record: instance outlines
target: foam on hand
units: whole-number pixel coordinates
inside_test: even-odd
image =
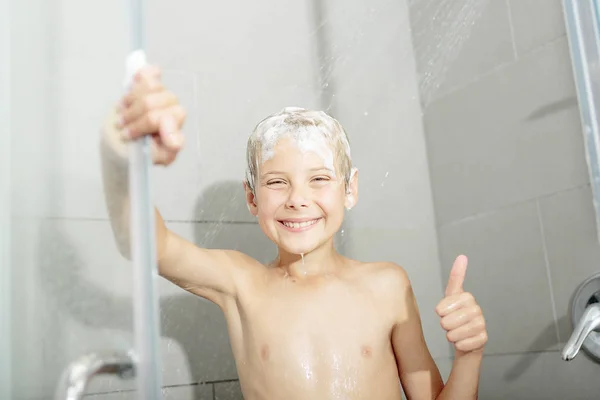
[[[147,60],[145,52],[142,50],[135,50],[129,54],[126,60],[125,67],[125,76],[123,85],[127,91],[130,88],[133,82],[135,76],[138,71],[147,65]]]

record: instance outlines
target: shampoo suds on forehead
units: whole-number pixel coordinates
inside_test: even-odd
[[[291,130],[289,126],[282,124],[273,127],[265,131],[263,135],[258,137],[261,147],[261,162],[266,162],[274,156],[274,151],[275,147],[280,140],[284,138],[290,138],[302,153],[313,153],[322,159],[325,167],[335,172],[333,149],[326,135],[320,131],[314,126],[302,126]]]

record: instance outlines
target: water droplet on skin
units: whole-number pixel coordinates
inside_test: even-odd
[[[304,255],[305,254],[301,253],[302,263],[304,266]]]

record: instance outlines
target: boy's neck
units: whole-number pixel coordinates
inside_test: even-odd
[[[329,274],[337,270],[341,264],[342,257],[335,249],[332,243],[328,243],[315,249],[309,253],[303,254],[304,255],[289,253],[280,248],[278,258],[275,262],[275,266],[284,270],[291,277],[300,279],[305,278]]]

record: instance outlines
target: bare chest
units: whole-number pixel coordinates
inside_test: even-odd
[[[311,398],[356,398],[355,393],[372,393],[387,386],[394,396],[384,398],[397,398],[397,373],[390,339],[393,311],[377,294],[353,285],[337,284],[318,286],[296,286],[292,283],[265,288],[260,292],[246,298],[240,297],[238,307],[238,328],[229,330],[241,380],[246,390],[254,394],[252,398]]]
[[[245,333],[244,343],[247,348],[251,348],[264,360],[275,360],[279,357],[295,356],[312,359],[329,357],[332,363],[335,358],[360,359],[369,359],[380,353],[389,351],[393,311],[377,295],[364,288],[340,283],[317,285],[297,285],[291,281],[283,284],[267,287],[260,293],[240,304],[240,322]]]

